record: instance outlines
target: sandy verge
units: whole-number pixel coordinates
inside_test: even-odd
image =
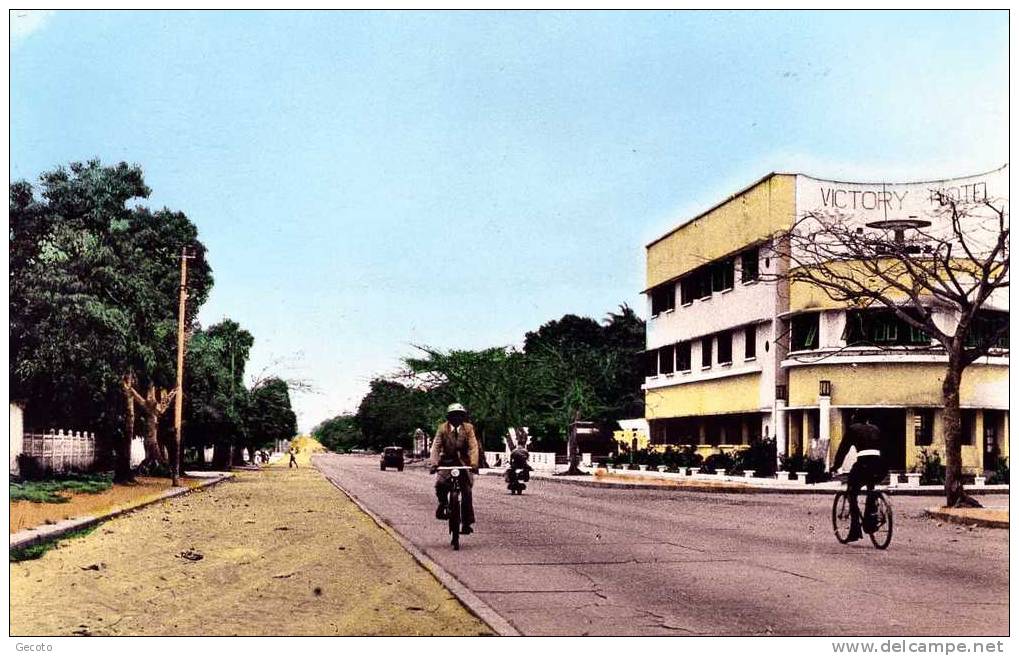
[[[109,489],[96,493],[58,493],[70,500],[65,503],[39,503],[23,500],[10,502],[10,534],[23,530],[57,522],[66,519],[88,516],[97,516],[121,507],[138,504],[158,497],[172,487],[169,478],[138,477],[135,484],[115,484]],[[185,487],[194,487],[201,483],[203,479],[184,478],[181,482]]]
[[[271,468],[258,472],[239,472],[237,478],[102,524],[91,536],[67,541],[38,560],[10,564],[11,598],[10,633],[14,635],[472,635],[491,633],[384,531],[313,469],[292,470]]]

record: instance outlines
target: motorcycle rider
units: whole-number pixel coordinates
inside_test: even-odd
[[[508,484],[512,484],[516,475],[516,470],[521,469],[524,471],[520,474],[519,480],[523,482],[529,481],[529,472],[534,469],[528,464],[529,454],[526,448],[527,437],[525,433],[517,437],[517,447],[511,452],[509,460],[509,466],[505,473],[505,479]]]
[[[453,403],[447,407],[447,420],[439,424],[431,449],[430,458],[432,474],[436,473],[438,467],[462,466],[470,468],[470,472],[461,478],[461,534],[469,534],[473,532],[471,525],[475,522],[472,494],[473,474],[479,470],[479,446],[472,424],[466,421],[467,411],[460,403]],[[450,471],[438,472],[435,488],[438,504],[435,515],[437,519],[448,519],[448,500]]]

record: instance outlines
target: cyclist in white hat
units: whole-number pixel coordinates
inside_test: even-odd
[[[472,473],[477,472],[479,464],[479,445],[472,424],[466,421],[467,411],[460,403],[453,403],[447,407],[447,420],[439,425],[432,444],[430,461],[432,473],[436,473],[438,467],[461,466],[470,467]],[[464,482],[462,495],[461,534],[469,534],[473,532],[471,526],[475,521],[472,496],[473,475],[469,474]],[[435,486],[438,503],[436,519],[448,519],[448,481],[450,477],[449,471],[443,471],[438,474]]]

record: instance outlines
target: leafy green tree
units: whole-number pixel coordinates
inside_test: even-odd
[[[442,405],[456,400],[467,408],[482,446],[501,448],[501,436],[512,426],[522,426],[531,414],[535,398],[539,397],[544,388],[541,380],[534,377],[523,354],[512,349],[492,348],[479,351],[454,350],[446,352],[426,347],[417,347],[425,356],[404,359],[409,375],[421,379],[436,403],[436,418],[443,417]]]
[[[194,333],[189,340],[186,354],[184,407],[185,421],[184,431],[186,444],[203,452],[207,446],[214,446],[213,464],[218,468],[228,468],[233,460],[231,450],[245,445],[247,425],[245,419],[249,393],[242,382],[254,339],[250,332],[241,328],[237,322],[226,319]]]
[[[247,444],[252,461],[256,450],[269,446],[277,440],[292,439],[297,433],[296,416],[292,409],[288,386],[284,380],[274,377],[265,380],[249,392],[249,398],[245,410],[245,420]]]
[[[321,444],[331,451],[343,453],[362,446],[363,442],[363,436],[355,414],[342,414],[335,417],[325,420],[313,429],[312,434]]]
[[[414,430],[422,427],[433,428],[438,418],[442,416],[441,401],[437,403],[435,397],[424,391],[405,386],[397,382],[381,379],[371,380],[369,393],[361,400],[356,416],[356,421],[361,430],[363,438],[361,446],[376,450],[392,445],[411,448]]]
[[[115,448],[117,479],[130,478],[130,441],[134,433],[134,406],[141,395],[143,415],[157,412],[156,421],[147,421],[148,428],[158,427],[158,409],[169,393],[174,363],[179,254],[186,245],[199,257],[192,262],[188,285],[188,326],[207,296],[213,280],[194,226],[183,214],[165,209],[154,212],[136,203],[150,195],[140,168],[123,163],[108,168],[93,160],[42,173],[37,186],[21,180],[10,185],[10,298],[11,396],[26,401],[29,425],[79,427],[120,438],[100,446]]]
[[[622,305],[618,313],[610,313],[602,325],[592,319],[568,315],[544,325],[537,331],[526,333],[524,351],[532,379],[544,381],[541,397],[535,399],[530,421],[545,442],[560,443],[565,439],[569,424],[578,418],[607,424],[626,417],[637,416],[643,413],[642,375],[639,358],[645,344],[644,323],[628,306]]]

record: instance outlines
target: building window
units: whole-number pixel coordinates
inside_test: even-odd
[[[754,248],[741,253],[741,282],[748,283],[759,279],[759,248]]]
[[[1008,312],[982,310],[977,313],[966,339],[965,345],[970,348],[986,348],[1009,349]]]
[[[710,271],[704,267],[694,273],[697,282],[698,296],[699,299],[708,298],[712,295],[712,281]]]
[[[930,345],[930,337],[926,332],[901,319],[893,310],[853,310],[846,313],[846,328],[843,336],[848,345],[913,346]]]
[[[675,299],[675,287],[674,283],[669,283],[655,287],[651,291],[651,312],[652,316],[656,316],[666,311],[674,309]]]
[[[974,440],[976,411],[972,410],[961,410],[961,430],[960,441],[962,445],[974,445]]]
[[[691,371],[691,345],[689,341],[684,341],[676,345],[677,369],[680,371]]]
[[[659,372],[663,374],[672,374],[674,371],[675,359],[675,348],[673,344],[659,349]]]
[[[712,336],[709,336],[702,338],[701,343],[702,368],[710,368],[712,364]]]
[[[791,351],[810,350],[818,349],[819,344],[818,334],[819,332],[819,313],[802,314],[792,318],[790,329],[791,333],[790,342]]]
[[[724,272],[721,273],[716,286],[714,279],[715,265],[708,267],[701,267],[686,275],[680,282],[681,303],[689,306],[694,300],[711,297],[713,291],[721,291],[732,287],[731,280],[732,276],[730,272],[728,287],[725,287],[726,279]]]
[[[734,285],[734,260],[730,258],[711,265],[710,270],[712,291],[717,292],[731,290]]]
[[[744,331],[745,353],[745,360],[751,360],[756,358],[756,340],[757,334],[756,325],[750,325],[745,327]]]
[[[933,428],[934,414],[932,410],[918,410],[914,412],[914,441],[916,446],[930,446],[933,442]]]
[[[658,354],[657,350],[649,350],[644,353],[645,377],[654,377],[658,375]]]
[[[680,284],[681,296],[681,303],[684,305],[691,305],[699,296],[698,280],[693,276],[687,276],[681,280]]]
[[[721,364],[731,364],[732,360],[732,333],[729,331],[724,331],[717,334],[717,340],[718,362]]]

